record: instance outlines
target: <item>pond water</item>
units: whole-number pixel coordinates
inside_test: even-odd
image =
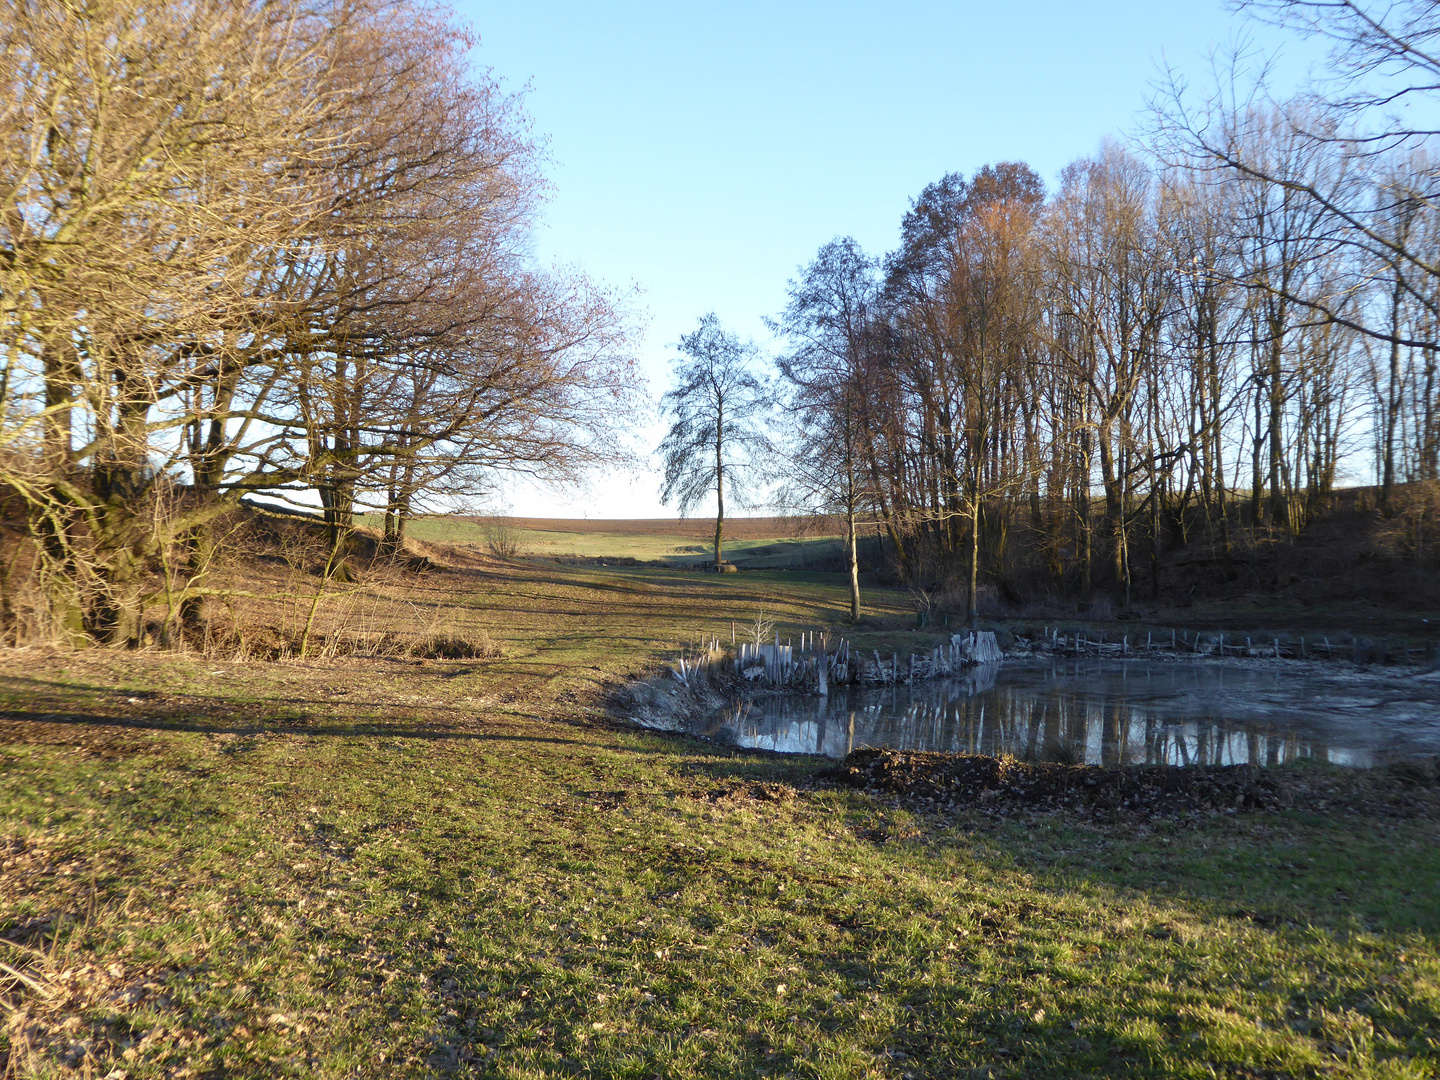
[[[965,677],[884,688],[836,690],[827,697],[778,696],[732,706],[684,730],[749,748],[840,757],[860,746],[997,755],[1098,764],[1276,764],[1305,756],[1353,766],[1440,754],[1440,673],[1418,675],[1411,669],[1344,670],[1313,664],[1206,661],[1123,661],[1069,658],[1013,661],[972,669]]]

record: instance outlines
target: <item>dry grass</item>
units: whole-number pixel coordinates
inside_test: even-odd
[[[581,650],[605,649],[610,641],[633,655],[662,655],[712,635],[730,641],[732,619],[744,629],[762,615],[769,633],[842,626],[848,604],[842,582],[832,575],[761,571],[724,577],[641,565],[630,567],[569,566],[539,557],[504,558],[493,554],[484,534],[472,542],[410,541],[408,554],[433,568],[417,574],[404,562],[356,562],[349,582],[325,582],[319,573],[320,553],[303,546],[303,527],[284,521],[277,526],[289,536],[251,538],[252,559],[219,572],[215,584],[235,595],[209,605],[209,623],[190,644],[203,654],[220,658],[268,660],[297,658],[303,628],[314,610],[310,657],[372,657],[493,658],[502,646],[508,654]],[[898,628],[913,620],[900,593],[887,590],[866,590],[873,616]]]

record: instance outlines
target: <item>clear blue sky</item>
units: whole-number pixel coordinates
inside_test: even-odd
[[[893,247],[907,203],[932,179],[1002,160],[1025,160],[1052,185],[1063,165],[1136,128],[1163,64],[1206,83],[1210,53],[1247,32],[1268,50],[1279,40],[1230,13],[1222,0],[1026,0],[943,3],[596,3],[460,0],[456,10],[482,37],[474,58],[512,89],[523,88],[536,131],[546,139],[553,193],[535,243],[539,260],[573,265],[616,288],[639,287],[646,328],[638,352],[655,397],[665,388],[672,343],[711,309],[730,327],[769,346],[762,318],[783,308],[787,280],[830,238],[849,233],[875,255]],[[585,493],[513,489],[514,513],[546,516],[642,517],[672,514],[659,504],[653,470],[633,480],[599,476]],[[651,449],[664,431],[653,418],[637,419],[637,442]]]

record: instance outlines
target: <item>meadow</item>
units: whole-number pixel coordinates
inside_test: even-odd
[[[684,567],[713,561],[714,521],[709,519],[550,519],[437,516],[417,518],[408,524],[408,535],[423,543],[463,544],[486,548],[502,537],[527,555],[534,557],[632,560]],[[733,519],[726,523],[722,545],[723,558],[745,569],[805,569],[812,563],[843,556],[840,522],[822,518],[791,519],[759,517]],[[379,528],[379,516],[360,519]]]
[[[656,673],[684,647],[766,610],[784,634],[843,625],[843,577],[773,569],[727,576],[526,556],[510,560],[416,529],[437,570],[362,577],[326,616],[396,621],[409,609],[461,636],[486,631],[502,652],[489,660],[358,654],[262,663],[201,653],[15,650],[0,655],[0,955],[6,1075],[49,1077],[958,1077],[962,1076],[1427,1077],[1440,1070],[1440,825],[1435,814],[1333,805],[1187,819],[924,811],[832,783],[818,760],[767,756],[639,730],[625,720],[623,686]],[[555,530],[555,547],[598,560],[686,545],[687,536],[630,534]],[[867,635],[878,641],[915,628],[909,597],[867,586]]]

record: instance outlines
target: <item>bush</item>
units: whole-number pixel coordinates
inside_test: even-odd
[[[519,531],[505,517],[491,520],[484,530],[487,548],[490,554],[499,558],[515,558],[522,554],[524,550]]]
[[[431,633],[410,647],[410,655],[418,658],[437,659],[493,659],[502,656],[503,652],[499,645],[492,640],[486,630],[481,629],[467,634],[454,633]]]

